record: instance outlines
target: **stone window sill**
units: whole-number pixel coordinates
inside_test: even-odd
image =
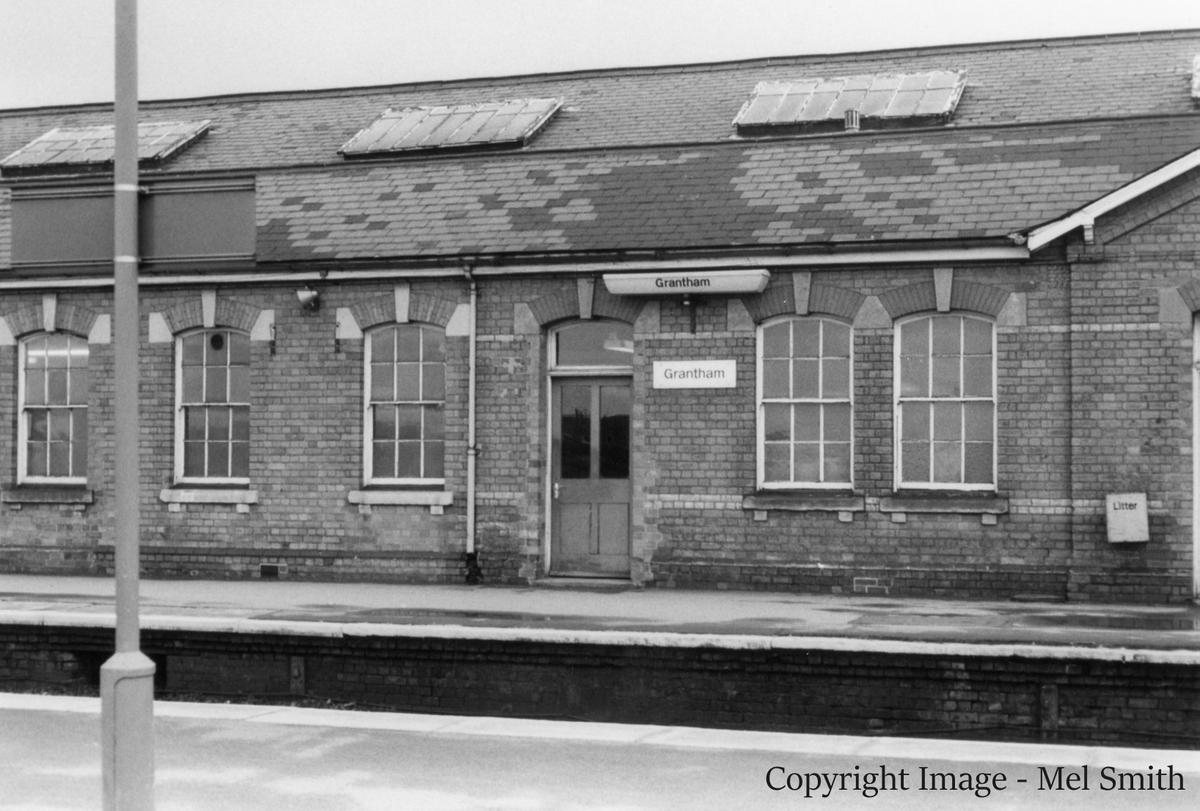
[[[159,495],[160,500],[168,505],[168,510],[172,512],[181,512],[187,504],[226,505],[234,505],[238,512],[248,513],[251,504],[258,504],[258,490],[233,488],[162,489]]]
[[[840,521],[847,523],[853,521],[853,513],[865,511],[865,497],[848,492],[828,491],[810,491],[761,491],[743,496],[742,509],[754,511],[756,520],[766,520],[766,512],[772,510],[796,512],[836,512]]]
[[[443,514],[445,507],[451,505],[454,497],[452,492],[440,490],[396,490],[382,489],[380,490],[355,490],[348,493],[348,503],[358,505],[361,514],[370,514],[372,506],[427,506],[432,514]]]
[[[893,522],[902,523],[906,521],[908,513],[927,514],[946,514],[979,515],[984,525],[996,525],[998,515],[1009,513],[1009,503],[1008,498],[993,494],[934,493],[895,494],[880,499],[880,512],[891,514]]]
[[[85,487],[75,486],[31,485],[16,485],[0,492],[0,502],[10,505],[12,509],[20,509],[26,505],[63,505],[82,510],[94,502],[94,491]]]

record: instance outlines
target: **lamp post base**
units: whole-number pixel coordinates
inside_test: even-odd
[[[153,661],[139,651],[115,653],[101,668],[100,681],[102,708],[102,758],[104,811],[150,811],[154,808],[153,679],[155,668]]]

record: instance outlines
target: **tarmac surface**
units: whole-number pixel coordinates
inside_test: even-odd
[[[305,635],[392,635],[709,646],[803,646],[849,650],[995,646],[1012,651],[1105,658],[1147,658],[1200,663],[1200,606],[1193,604],[1143,606],[1083,603],[974,601],[728,591],[687,591],[586,586],[586,580],[569,587],[502,587],[252,581],[142,580],[140,586],[141,627],[159,629],[291,633]],[[0,624],[112,626],[115,584],[112,578],[0,575]]]

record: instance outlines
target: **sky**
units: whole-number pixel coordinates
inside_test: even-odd
[[[605,67],[693,63],[749,58],[1200,27],[1200,0],[139,0],[139,92],[142,99],[185,98],[257,91],[298,90],[552,72]],[[0,109],[111,101],[113,93],[113,0],[0,0]]]

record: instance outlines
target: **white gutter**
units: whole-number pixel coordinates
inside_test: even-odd
[[[1027,238],[1026,246],[1031,253],[1038,250],[1059,237],[1079,227],[1089,228],[1093,226],[1096,218],[1152,190],[1200,165],[1200,150],[1196,150],[1154,171],[1099,199],[1066,217],[1039,227],[1030,232]]]
[[[1031,251],[1025,246],[996,246],[973,248],[867,251],[852,251],[786,256],[657,260],[592,261],[508,264],[492,267],[477,267],[472,271],[475,276],[548,275],[567,273],[661,272],[714,269],[809,267],[891,264],[924,264],[948,262],[999,262],[1028,260]],[[257,271],[205,274],[142,275],[141,286],[165,286],[231,284],[263,284],[325,281],[329,282],[451,277],[462,272],[457,268],[405,268],[286,272],[276,273]],[[112,277],[55,278],[46,276],[19,280],[0,280],[0,290],[60,288],[102,288],[112,285]]]

